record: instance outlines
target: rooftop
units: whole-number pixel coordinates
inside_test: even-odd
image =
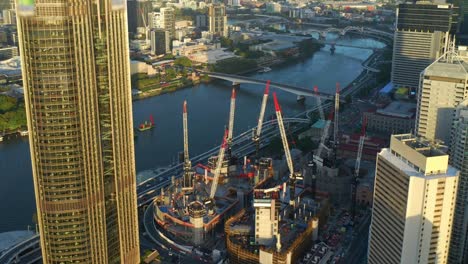
[[[425,75],[443,77],[452,78],[456,78],[465,79],[468,72],[468,65],[466,62],[458,61],[454,61],[454,63],[450,63],[441,61],[439,61],[432,64],[425,69],[424,73]]]
[[[444,152],[445,146],[411,134],[402,134],[398,135],[392,135],[391,138],[390,149],[392,156],[411,167],[418,173],[424,176],[439,175],[445,175],[451,167],[448,165],[449,156]],[[399,166],[397,167],[401,168],[403,167]]]
[[[9,75],[21,75],[21,63],[19,55],[10,59],[2,61],[0,61],[0,74]]]
[[[376,112],[379,114],[390,116],[405,118],[413,118],[416,112],[416,105],[415,103],[411,103],[398,101],[393,101],[387,106],[383,109],[378,109]]]
[[[382,93],[388,94],[387,93],[391,92],[391,91],[393,88],[393,84],[394,83],[390,82],[382,88],[379,92]]]
[[[405,144],[411,148],[419,153],[423,154],[426,157],[431,157],[446,156],[447,154],[443,151],[441,146],[436,145],[423,138],[414,136],[415,135],[409,134],[403,134],[399,135],[394,135],[392,136]]]
[[[312,128],[324,129],[323,128],[325,127],[326,121],[322,119],[320,119],[316,121],[312,126]]]
[[[424,177],[428,179],[442,178],[447,177],[454,177],[458,176],[458,171],[454,167],[448,166],[446,173],[439,173],[427,175],[420,171],[409,163],[393,154],[389,148],[383,148],[379,154],[382,157],[389,161],[395,166],[397,167],[407,175],[411,177],[411,176],[420,177]]]

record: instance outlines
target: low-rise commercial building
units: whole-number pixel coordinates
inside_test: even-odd
[[[4,60],[14,58],[12,57],[18,56],[18,47],[12,46],[9,46],[5,47],[1,47],[0,50],[0,60]]]
[[[201,51],[194,53],[188,56],[188,58],[192,61],[196,63],[209,64],[214,64],[220,61],[237,57],[233,52],[227,51],[223,49],[212,49],[214,50],[209,50]]]
[[[398,101],[394,101],[382,109],[379,109],[374,112],[365,112],[364,115],[367,120],[367,130],[389,134],[402,133],[407,133],[411,132],[414,128],[415,122],[416,108],[416,104],[412,103]]]

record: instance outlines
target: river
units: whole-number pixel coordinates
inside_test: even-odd
[[[182,151],[182,103],[186,99],[188,103],[188,115],[190,154],[194,156],[220,143],[228,118],[231,84],[224,81],[216,81],[184,89],[172,93],[133,102],[133,113],[135,126],[153,115],[156,125],[154,130],[143,132],[136,132],[138,136],[135,141],[137,180],[142,182],[146,175],[145,171],[158,167],[165,166],[176,160],[178,152]],[[0,232],[25,229],[32,224],[32,216],[35,210],[34,194],[28,141],[24,137],[0,143]],[[348,84],[362,72],[361,64],[373,51],[368,49],[337,47],[334,55],[330,55],[329,48],[325,47],[311,58],[294,65],[279,66],[267,73],[253,73],[251,77],[304,87],[312,89],[314,85],[318,85],[320,91],[334,93],[336,81],[343,87]],[[242,84],[237,96],[234,134],[255,126],[259,110],[264,87],[256,85]],[[294,95],[278,90],[277,94],[285,116],[301,112],[315,103],[315,99],[307,98],[304,105],[298,104]],[[371,39],[346,37],[337,41],[337,43],[369,47],[383,47],[383,44]],[[274,113],[271,99],[267,107],[266,118]],[[332,40],[337,35],[330,35]]]

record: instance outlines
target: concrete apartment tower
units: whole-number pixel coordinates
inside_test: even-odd
[[[468,161],[468,154],[465,149],[468,149],[468,101],[466,100],[456,108],[455,115],[453,122],[452,132],[450,163],[452,165],[460,170],[460,177],[458,187],[456,205],[449,254],[450,263],[465,263],[468,259],[468,238],[467,234],[468,230],[468,169],[466,165]]]
[[[136,190],[128,38],[126,4],[124,0],[53,0],[18,1],[17,9],[23,79],[33,176],[42,253],[44,263],[140,263]]]
[[[172,39],[175,37],[175,12],[173,8],[171,7],[165,7],[160,9],[160,26],[167,31],[169,31],[169,38]]]
[[[426,2],[411,4],[399,4],[397,11],[397,18],[393,49],[393,59],[391,80],[396,87],[402,87],[411,88],[414,92],[418,87],[419,74],[429,65],[444,53],[447,47],[450,34],[455,33],[456,25],[457,21],[456,16],[457,12],[452,5],[448,4],[439,5]]]
[[[449,52],[427,67],[421,74],[418,95],[418,102],[415,126],[416,134],[430,140],[442,140],[448,147],[450,144],[450,133],[452,125],[453,116],[456,108],[468,95],[468,64],[464,61],[455,53]]]
[[[416,137],[411,134],[392,135],[391,139],[390,148],[383,149],[377,156],[372,219],[369,238],[368,259],[368,264],[405,263],[413,263],[442,264],[447,263],[448,255],[459,173],[456,169],[448,165],[449,156],[443,152],[435,145],[424,139]]]
[[[208,6],[209,26],[209,32],[214,35],[217,36],[224,37],[228,37],[228,28],[226,10],[224,4],[211,4]]]

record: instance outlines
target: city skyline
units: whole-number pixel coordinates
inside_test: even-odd
[[[186,0],[171,2],[140,0],[79,0],[72,6],[68,0],[19,0],[17,7],[12,2],[0,7],[0,164],[4,173],[0,179],[0,199],[11,201],[0,205],[5,214],[0,225],[0,250],[0,263],[61,263],[74,262],[111,263],[308,263],[312,262],[381,263],[464,263],[467,256],[468,218],[466,213],[468,173],[464,170],[468,75],[468,47],[464,46],[464,2],[448,3],[337,2],[255,1],[201,2]],[[36,234],[29,227],[36,223]]]

